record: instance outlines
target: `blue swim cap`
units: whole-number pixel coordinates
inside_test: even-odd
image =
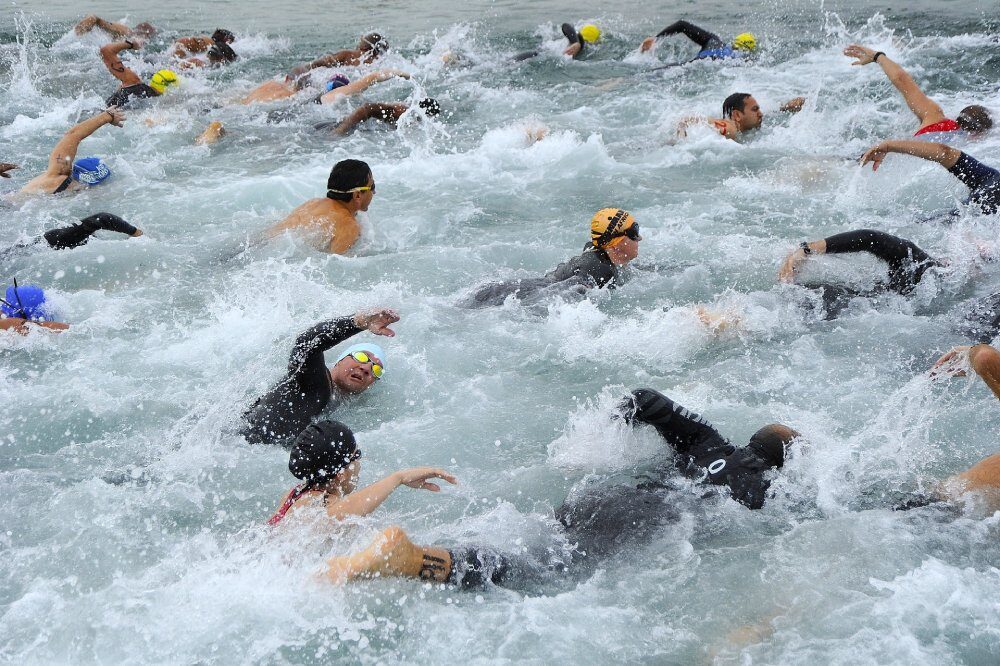
[[[383,349],[377,343],[370,342],[353,345],[344,350],[337,360],[338,362],[353,353],[361,351],[366,352],[378,358],[385,367],[386,363],[386,357]]]
[[[6,316],[30,319],[46,318],[48,314],[45,307],[46,299],[44,292],[40,287],[32,285],[19,285],[18,287],[8,286],[5,293],[4,302],[0,304],[0,312]]]
[[[112,174],[110,169],[99,157],[85,157],[75,161],[72,170],[72,178],[77,181],[90,186],[96,185],[107,179]]]
[[[350,84],[350,79],[344,75],[339,73],[336,74],[328,80],[325,86],[326,91],[328,92],[340,87]]]

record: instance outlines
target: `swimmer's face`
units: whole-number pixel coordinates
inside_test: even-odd
[[[734,110],[732,113],[732,118],[737,124],[741,131],[745,131],[758,128],[761,126],[764,116],[757,101],[754,97],[750,96],[744,100],[744,105],[743,110]]]
[[[614,264],[622,266],[627,264],[638,256],[639,250],[639,242],[625,236],[622,240],[611,247],[607,248],[608,255]]]
[[[370,205],[374,197],[375,191],[375,183],[372,175],[370,174],[366,186],[370,187],[371,189],[356,193],[359,198],[359,210],[367,212]]]
[[[348,356],[336,363],[330,370],[331,380],[336,387],[348,393],[354,394],[361,393],[372,385],[376,379],[372,371],[372,363],[359,363],[352,356]],[[370,357],[377,363],[381,365],[382,360],[369,353]]]
[[[334,478],[335,483],[341,495],[346,495],[352,493],[356,488],[356,484],[360,471],[360,458],[351,463],[337,474]]]

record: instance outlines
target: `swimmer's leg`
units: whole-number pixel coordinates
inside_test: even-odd
[[[326,578],[335,584],[349,580],[383,577],[406,577],[438,582],[447,582],[452,572],[452,558],[448,550],[436,547],[422,547],[411,542],[401,528],[393,526],[386,529],[366,548],[352,555],[335,557],[327,560]]]
[[[199,137],[195,141],[195,145],[210,145],[215,143],[221,138],[226,135],[226,130],[220,121],[212,121]]]

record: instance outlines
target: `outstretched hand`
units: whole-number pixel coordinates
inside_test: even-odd
[[[122,127],[126,119],[126,115],[122,110],[115,106],[112,106],[107,108],[105,112],[110,115],[109,123],[118,127]]]
[[[18,168],[18,165],[11,163],[0,163],[0,177],[6,178],[10,178],[11,176],[8,171]]]
[[[862,66],[874,62],[874,57],[877,51],[858,44],[852,44],[845,48],[843,52],[845,56],[856,58],[855,62],[851,63],[854,66]]]
[[[441,488],[438,484],[429,481],[429,479],[441,479],[448,482],[453,485],[458,483],[455,477],[442,469],[429,467],[418,467],[397,472],[399,483],[415,489],[424,489],[433,492],[439,492]]]
[[[873,171],[877,171],[879,167],[889,151],[885,144],[886,143],[880,143],[867,151],[863,154],[859,161],[862,166],[863,166],[871,162]]]
[[[968,362],[968,355],[971,345],[961,345],[955,347],[940,357],[934,364],[930,370],[930,375],[932,379],[944,377],[961,377],[966,376],[969,365]]]
[[[794,283],[795,270],[798,264],[797,255],[801,250],[797,249],[786,257],[778,273],[778,281],[785,283]]]
[[[369,310],[361,311],[355,314],[353,318],[356,325],[375,334],[390,337],[395,337],[395,332],[388,326],[399,321],[400,317],[396,310],[387,308]]]
[[[799,96],[785,102],[779,109],[784,112],[797,113],[803,108],[806,98],[802,96]]]

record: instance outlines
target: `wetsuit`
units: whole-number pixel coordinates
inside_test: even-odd
[[[666,28],[656,35],[657,39],[675,34],[682,33],[700,47],[700,51],[691,61],[702,59],[716,59],[740,57],[741,53],[724,43],[719,36],[683,20],[679,20]]]
[[[966,202],[977,205],[985,214],[992,214],[997,212],[1000,207],[1000,171],[985,165],[963,152],[962,152],[955,165],[947,170],[955,176],[970,189],[970,195]]]
[[[324,358],[324,352],[364,329],[358,327],[350,316],[320,323],[298,336],[289,359],[287,375],[258,400],[243,415],[244,426],[241,432],[250,443],[275,443],[287,445],[320,414],[330,401],[333,387]]]
[[[863,229],[834,235],[825,239],[827,254],[866,252],[888,263],[889,282],[883,287],[901,294],[909,293],[920,281],[926,270],[939,264],[911,241],[875,230]]]
[[[74,224],[68,227],[55,229],[45,232],[43,237],[53,249],[65,249],[74,248],[86,244],[94,233],[100,230],[106,230],[126,234],[130,236],[135,234],[137,229],[122,218],[112,214],[102,212],[85,218],[78,224]]]
[[[596,248],[589,243],[581,254],[558,266],[543,277],[518,280],[502,283],[491,283],[479,289],[469,303],[469,307],[481,307],[501,305],[507,297],[514,295],[522,299],[533,296],[537,296],[547,288],[555,287],[559,289],[576,286],[584,290],[595,287],[602,288],[606,286],[613,288],[622,281],[620,270],[611,260],[606,251]]]
[[[120,108],[130,108],[136,105],[132,103],[140,100],[157,97],[161,95],[155,89],[144,83],[140,83],[120,88],[107,99],[105,104],[109,107],[114,106]]]
[[[586,47],[586,42],[579,34],[571,24],[567,23],[562,23],[561,28],[562,32],[569,42],[569,46],[576,44],[580,44],[580,50],[574,55],[574,59],[580,58],[584,52]],[[537,56],[540,54],[540,50],[532,50],[515,55],[512,59],[516,62],[524,61]]]

